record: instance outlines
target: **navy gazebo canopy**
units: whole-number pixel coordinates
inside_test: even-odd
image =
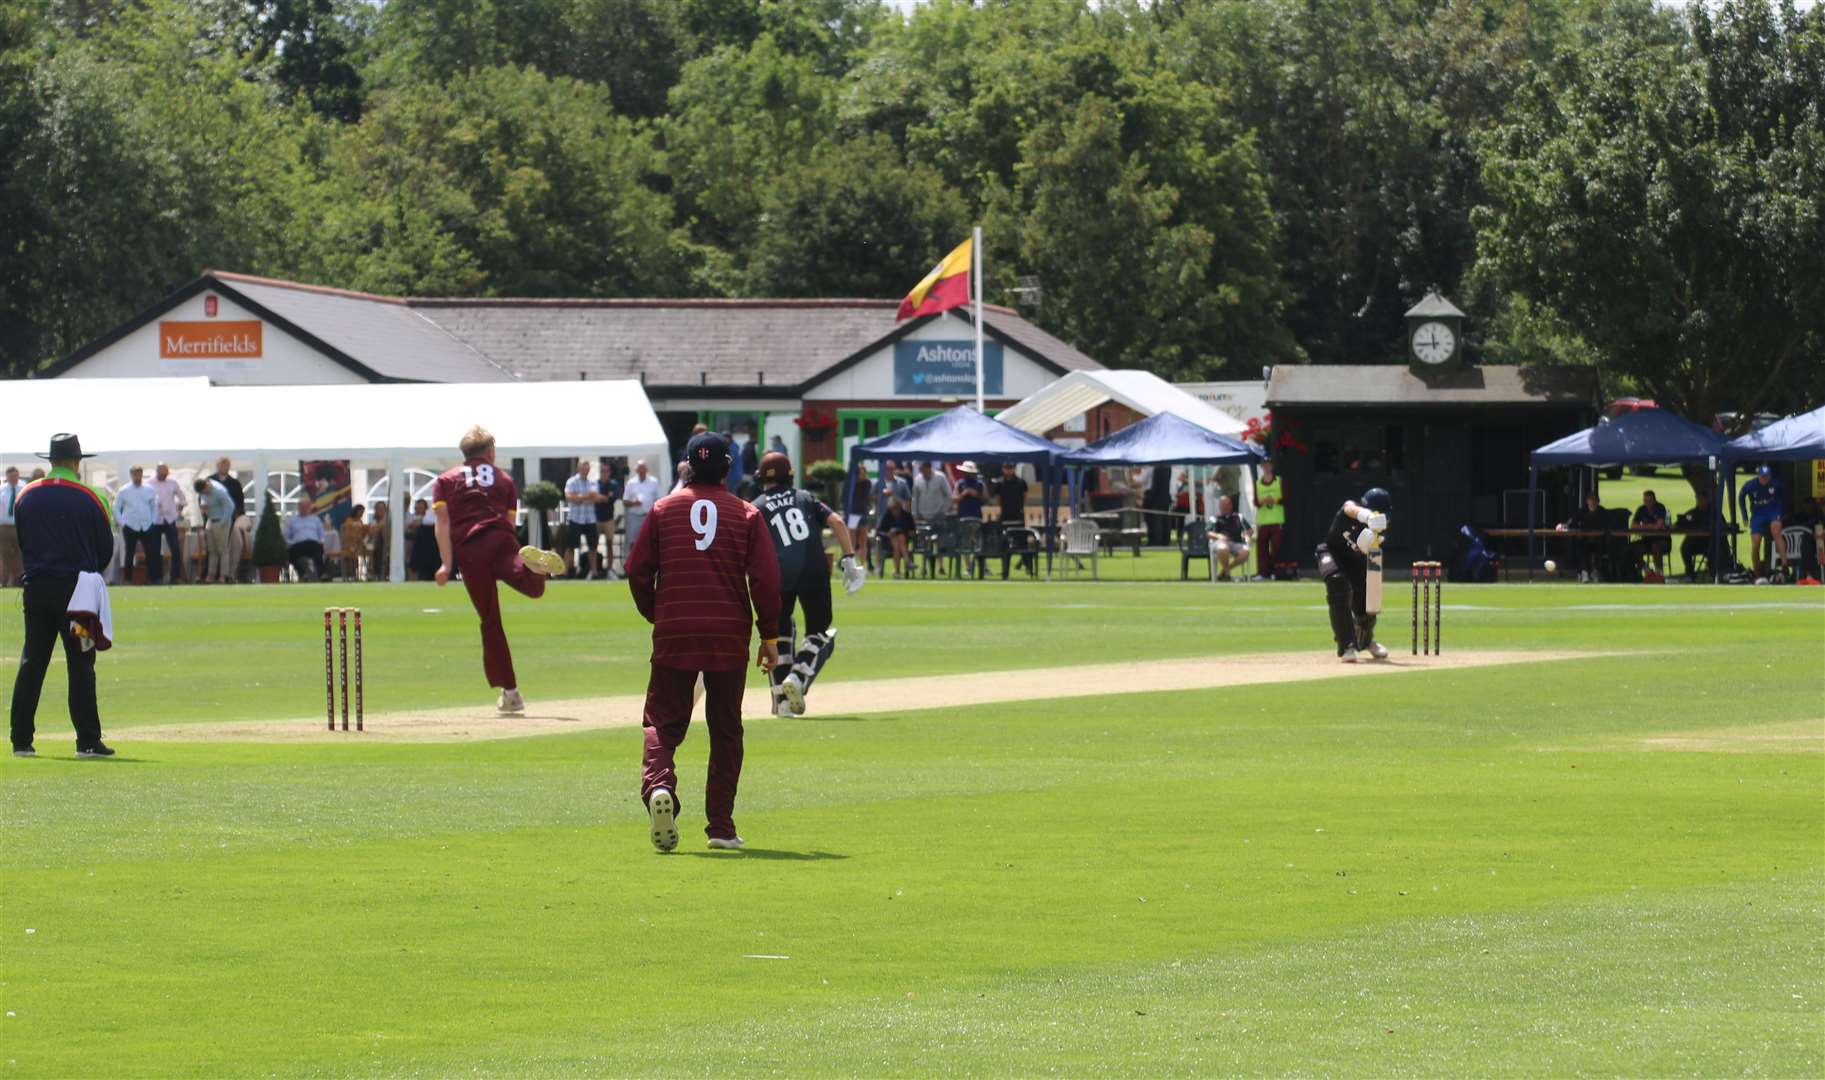
[[[1724,439],[1713,430],[1661,409],[1643,409],[1613,417],[1606,417],[1596,425],[1534,450],[1530,456],[1528,508],[1529,556],[1533,557],[1538,504],[1534,493],[1538,490],[1538,470],[1543,466],[1597,466],[1639,464],[1702,464],[1714,471],[1724,454]],[[1722,527],[1720,514],[1714,515],[1710,563],[1715,575]]]
[[[1066,451],[1058,456],[1062,464],[1078,466],[1183,464],[1192,465],[1253,464],[1265,458],[1264,451],[1250,443],[1208,430],[1168,412],[1162,412],[1127,427],[1081,449]]]

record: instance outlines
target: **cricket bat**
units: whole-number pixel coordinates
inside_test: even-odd
[[[1382,610],[1383,590],[1383,563],[1379,549],[1366,553],[1367,567],[1365,577],[1365,586],[1364,609],[1367,614],[1376,615]]]

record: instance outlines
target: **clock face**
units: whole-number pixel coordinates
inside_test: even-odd
[[[1444,363],[1453,355],[1456,345],[1456,338],[1451,329],[1443,323],[1433,321],[1421,324],[1414,333],[1411,340],[1411,346],[1414,356],[1423,363],[1435,365]]]

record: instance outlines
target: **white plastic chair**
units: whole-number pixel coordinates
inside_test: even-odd
[[[1797,581],[1804,559],[1805,542],[1810,530],[1805,526],[1791,526],[1783,529],[1783,548],[1782,559],[1789,574]]]
[[[1097,560],[1099,548],[1099,531],[1095,521],[1075,517],[1063,526],[1063,562],[1061,566],[1061,573],[1069,570],[1073,564],[1081,572],[1083,556],[1087,553],[1090,558],[1093,580],[1098,578]]]

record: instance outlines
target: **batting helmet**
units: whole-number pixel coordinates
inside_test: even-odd
[[[789,483],[793,475],[793,468],[789,457],[784,453],[773,451],[764,455],[758,463],[757,474],[762,484],[781,485]]]
[[[1370,510],[1380,513],[1388,513],[1392,511],[1392,500],[1388,491],[1379,487],[1374,487],[1365,492],[1360,503]]]

